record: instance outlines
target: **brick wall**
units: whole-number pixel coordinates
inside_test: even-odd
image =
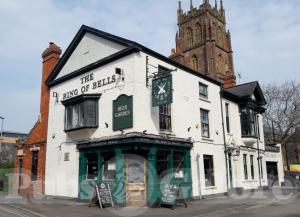
[[[42,77],[41,85],[40,108],[40,112],[38,120],[28,135],[27,138],[19,143],[17,149],[17,157],[15,161],[14,177],[13,186],[13,192],[18,194],[19,184],[19,158],[23,159],[23,164],[22,171],[23,169],[20,191],[21,194],[25,194],[35,196],[39,196],[44,194],[45,161],[46,157],[47,133],[48,122],[49,102],[50,92],[45,82],[51,73],[58,62],[60,58],[61,50],[58,46],[53,43],[50,43],[48,48],[43,52],[42,56],[43,60]],[[38,151],[38,162],[37,177],[37,181],[31,181],[32,155],[32,151]]]

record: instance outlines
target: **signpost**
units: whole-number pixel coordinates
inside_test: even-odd
[[[124,95],[120,95],[117,99],[113,101],[113,129],[114,131],[121,130],[134,127],[133,126],[133,97],[131,96]]]
[[[105,183],[100,183],[102,184],[97,184],[95,185],[95,189],[93,195],[93,196],[90,201],[89,207],[91,207],[92,204],[99,204],[99,206],[101,209],[109,207],[113,207],[113,202],[110,188],[109,184]]]
[[[152,107],[156,107],[161,105],[170,104],[173,102],[173,98],[172,81],[172,75],[170,74],[162,76],[161,76],[155,79],[153,79],[152,84]]]

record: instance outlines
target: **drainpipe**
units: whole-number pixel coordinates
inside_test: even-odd
[[[256,113],[256,132],[257,142],[258,158],[257,156],[258,161],[258,165],[259,169],[258,167],[259,175],[259,183],[260,187],[262,187],[261,178],[261,173],[264,172],[260,169],[262,169],[262,161],[260,155],[259,140],[259,118],[258,114],[260,113]]]
[[[201,188],[200,173],[200,163],[199,158],[200,160],[200,156],[198,153],[196,158],[197,162],[197,168],[198,178],[197,176],[198,180],[198,186],[199,196],[199,200],[203,199],[202,198]]]
[[[224,88],[223,84],[222,86],[221,84],[220,95],[221,112],[222,124],[223,135],[224,149],[225,158],[226,172],[226,181],[227,193],[229,193],[229,183],[228,170],[228,166],[227,149],[226,142],[225,131],[224,120],[223,113],[224,115],[223,108],[223,100],[222,95]]]
[[[0,116],[1,121],[2,119],[1,129],[0,142],[0,152],[2,148],[3,131],[4,122],[4,118]]]

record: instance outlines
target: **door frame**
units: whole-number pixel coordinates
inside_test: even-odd
[[[147,203],[147,159],[146,159],[141,156],[135,155],[137,156],[144,161],[144,183],[136,183],[134,184],[140,185],[144,184],[144,201],[146,207]],[[126,199],[125,203],[127,207],[128,205],[128,185],[130,185],[130,183],[128,183],[128,160],[129,162],[128,156],[136,156],[133,154],[125,154],[125,177],[126,183],[125,181],[126,189]],[[130,206],[132,206],[131,204]]]

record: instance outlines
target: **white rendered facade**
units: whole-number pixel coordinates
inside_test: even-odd
[[[125,134],[132,132],[142,132],[146,130],[147,134],[162,135],[187,139],[193,141],[193,146],[190,152],[191,158],[192,196],[219,194],[227,192],[228,187],[250,189],[256,189],[260,186],[268,186],[265,162],[268,157],[263,151],[258,152],[257,148],[264,150],[263,126],[261,114],[259,118],[260,139],[250,142],[241,136],[240,109],[238,103],[220,97],[221,86],[217,83],[203,77],[199,76],[146,51],[137,51],[111,62],[50,87],[50,96],[57,93],[59,98],[50,97],[49,117],[46,163],[45,194],[59,196],[77,198],[79,193],[79,152],[76,145],[78,141],[96,139],[120,135],[121,131],[112,131],[112,103],[120,94],[133,95],[133,128],[123,130]],[[84,129],[71,132],[64,132],[65,107],[62,103],[65,94],[78,89],[77,96],[83,94],[101,94],[99,101],[99,107],[98,129]],[[173,82],[173,102],[171,106],[172,130],[167,133],[161,131],[159,125],[159,114],[158,107],[152,107],[151,78],[147,87],[146,83],[146,57],[148,57],[150,74],[156,72],[159,65],[175,71],[171,71]],[[90,34],[86,34],[65,64],[61,71],[56,78],[60,78],[99,59],[106,57],[125,49],[125,46]],[[214,186],[205,186],[204,155],[213,156]],[[209,138],[201,137],[200,108],[209,112]],[[224,143],[233,150],[231,163],[232,171],[232,179],[228,171],[228,184],[226,177],[226,160],[224,152]],[[199,82],[208,86],[208,98],[204,99],[199,96]],[[230,132],[227,133],[224,108],[227,102],[229,107]],[[106,78],[107,85],[93,89],[93,83]],[[248,179],[245,180],[243,158],[245,153],[247,157]],[[262,156],[262,176],[259,176],[259,168],[257,158]],[[251,177],[250,155],[254,160],[254,178]],[[121,75],[115,75],[115,68],[123,69]],[[88,81],[81,80],[87,76],[92,74],[93,79]],[[66,153],[69,157],[68,161],[64,160]],[[224,128],[222,124],[222,112],[223,114]],[[90,58],[85,57],[87,51]],[[236,150],[241,150],[238,156]],[[116,80],[111,83],[107,81]]]

